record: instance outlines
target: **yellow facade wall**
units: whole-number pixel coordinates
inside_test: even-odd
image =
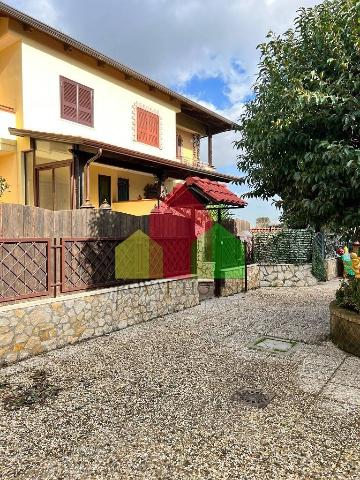
[[[99,206],[99,193],[98,189],[99,175],[106,175],[111,177],[111,203],[118,201],[117,181],[119,178],[129,179],[129,200],[138,200],[139,194],[144,199],[144,188],[146,184],[151,184],[155,183],[154,175],[149,174],[149,175],[133,172],[118,168],[113,168],[96,164],[90,165],[90,201],[97,209]]]
[[[113,168],[95,163],[90,166],[90,201],[95,208],[99,208],[99,175],[111,176],[111,204],[112,210],[138,216],[143,215],[149,215],[157,203],[157,199],[144,199],[144,187],[148,184],[154,184],[156,180],[153,175],[134,172],[119,168]],[[129,201],[124,201],[118,202],[117,182],[118,178],[129,179]],[[171,192],[174,186],[179,181],[169,178],[164,183],[167,193]],[[143,198],[140,200],[138,199],[139,195]]]
[[[21,129],[22,125],[22,81],[21,52],[21,42],[18,42],[8,47],[0,50],[0,104],[14,109],[16,113],[16,126]]]
[[[8,154],[0,153],[0,176],[4,177],[10,186],[9,190],[4,193],[0,198],[0,203],[20,203],[20,199],[18,179],[18,174],[17,153],[12,153]]]
[[[194,163],[193,154],[193,133],[179,128],[177,128],[177,135],[181,135],[182,141],[182,152],[181,156],[183,161],[187,163],[192,164]]]
[[[115,211],[124,213],[136,216],[150,215],[153,210],[157,205],[157,200],[144,199],[142,200],[138,200],[123,202],[114,202],[112,205],[112,210]]]
[[[6,125],[5,129],[10,126],[15,126],[22,129],[23,114],[22,107],[22,67],[21,42],[18,41],[9,46],[0,50],[0,104],[14,109],[15,113],[15,117],[14,124]],[[7,203],[23,203],[22,172],[22,160],[21,149],[24,142],[17,138],[17,153],[6,154],[0,151],[0,175],[4,177],[10,186],[10,189],[0,198],[0,202]]]

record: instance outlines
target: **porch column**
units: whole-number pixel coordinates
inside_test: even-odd
[[[85,201],[81,206],[80,208],[89,208],[93,209],[95,207],[91,204],[90,199],[90,164],[95,161],[99,159],[102,155],[102,148],[99,148],[97,154],[96,154],[87,161],[84,168],[85,182]]]
[[[79,208],[81,204],[80,197],[81,192],[80,183],[81,178],[80,165],[78,150],[78,146],[74,145],[72,150],[73,160],[73,166],[72,189],[72,208],[75,209]]]
[[[158,180],[157,187],[157,194],[158,200],[161,198],[164,184],[165,181],[168,177],[165,173],[164,171],[161,171],[157,173],[156,176]]]
[[[209,133],[208,136],[208,165],[211,167],[213,167],[212,150],[212,134]]]

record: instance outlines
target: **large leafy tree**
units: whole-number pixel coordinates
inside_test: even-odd
[[[336,225],[339,229],[360,225],[360,0],[325,0],[322,4],[308,9],[300,9],[294,23],[294,27],[281,36],[269,32],[266,42],[259,46],[261,54],[258,77],[254,87],[254,98],[246,104],[244,112],[240,120],[240,138],[235,144],[240,150],[238,165],[239,169],[246,172],[245,180],[251,188],[250,196],[266,199],[276,198],[275,204],[283,209],[283,219],[292,227]]]

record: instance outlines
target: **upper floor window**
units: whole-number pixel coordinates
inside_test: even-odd
[[[60,77],[60,87],[61,109],[61,118],[79,123],[84,125],[93,127],[94,121],[94,108],[93,103],[94,91],[90,88],[63,77]]]
[[[159,116],[156,114],[143,109],[144,108],[137,107],[136,115],[137,119],[137,128],[136,137],[137,141],[159,148],[160,144],[159,137]]]

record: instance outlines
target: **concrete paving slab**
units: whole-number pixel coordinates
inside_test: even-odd
[[[324,388],[321,393],[322,396],[333,399],[339,402],[342,402],[346,404],[355,405],[360,407],[360,388],[353,387],[346,385],[342,385],[338,383],[330,382]]]

